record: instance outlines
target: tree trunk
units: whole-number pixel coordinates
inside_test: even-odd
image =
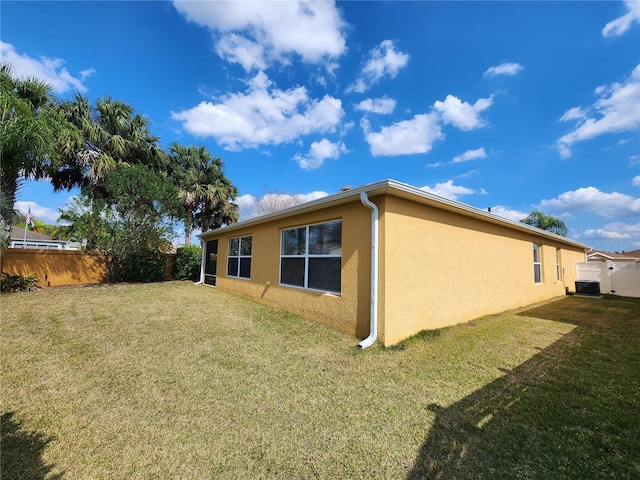
[[[185,227],[185,245],[190,246],[191,244],[191,236],[193,229],[193,211],[189,210],[186,213],[186,219],[184,223]]]

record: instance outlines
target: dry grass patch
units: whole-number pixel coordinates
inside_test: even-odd
[[[515,384],[522,396],[531,395],[535,385],[523,392],[521,376],[512,374],[530,363],[539,376],[557,364],[553,357],[537,363],[542,353],[572,334],[575,324],[513,315],[495,316],[412,340],[402,352],[379,348],[358,352],[354,338],[283,312],[186,282],[45,290],[34,293],[2,295],[2,479],[21,478],[400,478],[412,477],[466,478],[470,471],[484,477],[497,470],[506,478],[522,462],[487,456],[487,452],[509,453],[512,444],[503,438],[510,430],[508,414],[519,401],[505,385]],[[494,443],[483,434],[493,428]],[[482,408],[472,401],[480,395]]]

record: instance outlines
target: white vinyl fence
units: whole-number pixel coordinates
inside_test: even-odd
[[[576,263],[578,280],[587,280],[600,282],[600,287],[601,293],[611,293],[616,295],[632,297],[640,297],[640,263],[590,262],[588,263]]]

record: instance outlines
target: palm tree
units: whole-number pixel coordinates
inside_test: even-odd
[[[166,165],[166,154],[158,144],[159,139],[151,134],[148,127],[150,121],[139,114],[134,114],[133,107],[121,101],[106,97],[97,100],[94,108],[83,95],[77,94],[74,100],[62,104],[61,111],[65,118],[79,129],[84,137],[82,145],[70,145],[65,150],[65,166],[52,176],[55,189],[70,188],[76,186],[87,187],[97,194],[103,193],[104,176],[118,165],[143,164],[156,170],[163,169]]]
[[[541,211],[535,210],[528,215],[525,219],[521,220],[521,222],[562,236],[567,236],[568,230],[566,225],[561,219],[548,215]]]
[[[0,190],[0,254],[9,246],[12,226],[12,223],[7,223],[6,218],[12,218],[18,213],[13,209],[13,204],[9,199],[4,190]]]
[[[185,228],[185,244],[190,246],[192,233],[195,228],[199,228],[203,231],[224,224],[234,223],[238,218],[238,208],[233,202],[237,195],[237,190],[226,177],[222,170],[223,165],[220,157],[213,158],[205,146],[198,147],[192,146],[186,147],[178,143],[172,143],[169,148],[170,163],[169,176],[178,189],[185,211],[184,224]]]
[[[202,232],[237,222],[239,218],[239,208],[237,204],[233,202],[237,196],[237,188],[231,183],[229,179],[223,175],[212,183],[213,187],[213,193],[211,196],[211,201],[204,204],[201,210],[195,216],[195,222]],[[221,170],[217,168],[213,169],[214,173]]]
[[[13,76],[10,65],[1,64],[0,71],[0,187],[4,196],[4,202],[10,206],[9,211],[13,209],[20,179],[29,178],[37,179],[46,177],[61,166],[63,160],[61,149],[63,145],[77,145],[81,140],[80,132],[61,115],[57,99],[50,93],[52,87],[37,79],[18,79]],[[11,219],[3,215],[6,224],[11,224]]]

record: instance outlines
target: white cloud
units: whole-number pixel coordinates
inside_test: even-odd
[[[518,63],[508,62],[504,62],[499,65],[491,67],[484,72],[483,76],[496,76],[500,75],[513,76],[520,72],[524,67]]]
[[[235,202],[238,206],[241,211],[244,209],[250,208],[256,202],[256,198],[253,195],[249,194],[245,194],[238,197],[237,197]]]
[[[297,197],[301,199],[303,204],[317,199],[323,198],[329,195],[327,192],[321,191],[315,191],[305,194],[298,194]]]
[[[595,116],[589,117],[581,107],[575,107],[569,110],[561,117],[562,121],[573,119],[579,120],[578,125],[573,131],[561,137],[556,144],[562,158],[567,158],[571,156],[571,146],[577,142],[587,140],[603,134],[636,130],[640,125],[640,65],[637,65],[623,84],[615,83],[605,88],[600,90],[601,98],[596,101],[592,108],[596,112]]]
[[[303,62],[324,64],[329,71],[336,67],[335,60],[346,51],[345,24],[334,1],[314,0],[277,2],[268,1],[244,2],[221,1],[217,2],[193,1],[174,1],[175,8],[190,21],[208,28],[217,33],[216,51],[221,57],[230,62],[240,64],[245,70],[260,69],[275,62],[289,65],[292,56],[299,56]]]
[[[578,238],[593,239],[598,239],[608,241],[615,244],[628,243],[635,245],[640,245],[640,223],[633,224],[629,224],[622,222],[614,222],[605,225],[601,228],[585,230],[582,234],[577,235]],[[619,248],[614,249],[619,251]]]
[[[388,114],[392,113],[395,108],[396,104],[396,100],[389,98],[385,96],[380,98],[373,99],[369,98],[365,99],[355,106],[356,110],[362,111],[370,113],[383,114]]]
[[[342,139],[355,125],[355,121],[349,121],[342,124],[341,125],[340,132],[339,134]]]
[[[400,69],[406,66],[410,56],[396,49],[391,40],[384,40],[376,47],[370,51],[368,59],[357,79],[355,83],[346,88],[346,92],[352,92],[363,93],[385,76],[392,78],[396,77]]]
[[[369,145],[371,154],[375,156],[388,156],[426,153],[431,150],[433,143],[437,140],[444,138],[436,114],[417,114],[412,119],[399,122],[381,128],[380,132],[372,132],[368,119],[361,120],[361,126],[365,134],[365,138]]]
[[[565,112],[559,120],[563,122],[574,120],[584,120],[587,116],[586,112],[580,107],[573,107]]]
[[[316,75],[311,78],[319,85],[326,88],[328,84],[327,78],[321,75]]]
[[[267,68],[267,64],[264,58],[265,56],[264,48],[256,42],[236,34],[230,34],[222,37],[216,45],[216,52],[220,57],[225,58],[228,62],[239,64],[248,72],[254,69],[258,69],[263,70]]]
[[[527,217],[528,213],[506,207],[506,206],[499,205],[491,208],[491,213],[515,221],[519,221]]]
[[[556,211],[567,212],[581,212],[588,211],[604,217],[618,217],[631,216],[640,214],[640,198],[635,198],[629,195],[617,192],[607,193],[601,191],[593,186],[589,186],[566,192],[553,199],[545,199],[540,202],[540,207],[545,208],[550,208]]]
[[[632,184],[635,186],[640,186],[640,175],[636,175],[632,180]]]
[[[480,148],[473,150],[469,150],[460,155],[454,157],[451,162],[444,162],[440,161],[433,163],[427,164],[427,167],[434,168],[452,164],[461,163],[477,159],[486,158],[487,154],[484,148],[480,146]],[[478,172],[473,169],[467,176],[471,175]]]
[[[584,233],[576,235],[579,238],[588,238],[592,239],[596,238],[613,239],[625,239],[630,238],[630,235],[622,233],[615,231],[608,230],[605,228],[600,228],[596,229],[587,229]]]
[[[306,170],[317,169],[323,164],[326,159],[335,159],[339,158],[340,154],[348,152],[343,142],[333,143],[327,139],[322,139],[321,141],[312,143],[308,153],[305,155],[296,154],[294,158],[301,168]]]
[[[460,155],[454,157],[451,163],[459,163],[468,161],[476,159],[486,158],[487,155],[483,147],[473,150],[469,150]]]
[[[447,165],[447,163],[440,161],[439,161],[425,165],[429,168],[435,168]]]
[[[80,72],[80,80],[69,73],[69,71],[63,66],[65,61],[58,58],[50,58],[42,56],[37,59],[31,57],[25,54],[19,54],[11,44],[0,41],[0,57],[3,62],[11,65],[13,75],[18,78],[29,78],[34,77],[52,86],[52,90],[59,94],[65,93],[71,90],[77,91],[83,93],[89,89],[82,82],[96,71],[92,69],[84,70]]]
[[[33,220],[40,220],[46,223],[55,224],[60,215],[58,211],[50,208],[41,206],[37,202],[21,201],[16,201],[14,205],[14,209],[17,210],[26,216],[30,207]]]
[[[89,69],[88,69],[80,71],[80,73],[81,81],[84,82],[85,80],[91,76],[96,73],[96,70],[92,68],[91,68]]]
[[[477,193],[487,193],[483,190],[479,191],[479,192],[473,189],[457,185],[454,185],[453,180],[449,180],[446,182],[438,183],[433,187],[425,186],[421,187],[421,190],[453,200],[457,200],[459,195],[467,195]]]
[[[228,150],[240,150],[244,148],[256,148],[261,145],[277,145],[292,141],[307,134],[334,132],[338,127],[344,114],[340,100],[327,95],[320,99],[310,99],[306,87],[296,87],[285,91],[274,87],[264,72],[260,72],[248,81],[246,93],[224,94],[217,103],[203,102],[190,109],[171,113],[173,119],[183,122],[184,129],[195,136],[204,137],[213,137]]]
[[[474,105],[462,101],[458,98],[452,95],[447,95],[444,101],[436,101],[434,104],[435,109],[440,113],[443,121],[446,124],[450,123],[462,130],[471,130],[485,126],[486,122],[480,118],[479,114],[491,106],[493,102],[493,96],[485,99],[483,98],[477,100]]]
[[[625,4],[628,10],[626,14],[611,21],[606,24],[602,31],[603,36],[607,37],[620,36],[630,29],[634,23],[640,23],[640,2],[637,0],[626,0]]]
[[[455,178],[467,178],[476,175],[480,173],[478,170],[471,170],[462,174],[456,175]]]
[[[360,123],[370,147],[370,151],[374,156],[385,155],[403,155],[425,153],[430,151],[434,142],[444,138],[441,125],[450,123],[463,130],[470,130],[485,126],[486,122],[478,115],[491,106],[494,97],[477,99],[474,105],[464,102],[452,95],[448,95],[444,102],[435,101],[433,111],[425,114],[417,114],[410,120],[401,121],[388,126],[383,126],[379,132],[372,132],[369,119],[363,118]],[[477,155],[484,151],[483,147],[477,151],[466,153]],[[437,162],[427,166],[433,167],[442,166],[443,162]],[[465,161],[461,158],[455,157],[460,161]]]

